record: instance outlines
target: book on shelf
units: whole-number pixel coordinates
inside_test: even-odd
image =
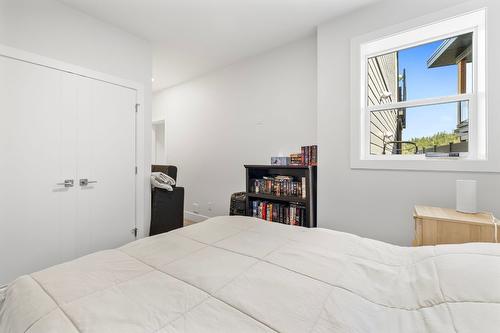
[[[301,148],[301,153],[302,157],[303,165],[308,165],[309,162],[307,150],[305,146],[304,146],[302,147]]]
[[[307,226],[306,209],[304,205],[297,203],[289,203],[285,204],[256,200],[251,202],[252,212],[252,216],[258,218],[271,222],[300,226]]]
[[[286,196],[306,198],[306,194],[305,177],[303,177],[299,180],[298,180],[291,176],[276,176],[274,177],[264,177],[260,179],[252,179],[251,182],[252,186],[251,190],[255,193],[261,193],[274,195],[279,197]]]
[[[318,147],[317,145],[314,145],[310,146],[310,165],[313,166],[317,166],[318,162]]]
[[[306,199],[306,177],[302,177],[301,186],[301,190],[302,198],[305,199]]]
[[[298,154],[290,154],[290,165],[295,165],[299,166],[303,165],[302,158],[302,154],[300,153],[296,153]]]
[[[317,145],[314,145],[310,146],[302,146],[301,149],[301,153],[294,154],[290,154],[290,165],[303,166],[317,166],[318,162],[318,147]]]
[[[303,164],[307,166],[316,166],[317,164],[318,149],[317,145],[313,145],[311,146],[305,146],[301,147],[301,153],[303,157]]]

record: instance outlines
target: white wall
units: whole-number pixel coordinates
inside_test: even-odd
[[[489,69],[488,84],[490,88],[489,101],[489,112],[496,112],[500,103],[500,95],[492,90],[500,86],[500,63],[495,59],[500,59],[500,46],[497,33],[500,29],[500,2],[492,0],[467,2],[454,0],[425,0],[413,1],[391,0],[364,9],[322,25],[318,28],[318,142],[319,146],[318,217],[319,226],[350,232],[364,236],[403,245],[410,245],[413,235],[412,206],[419,204],[454,207],[455,187],[455,179],[476,179],[479,183],[479,192],[478,203],[480,209],[491,211],[500,216],[500,174],[366,170],[350,170],[350,44],[351,38],[409,20],[424,15],[439,16],[438,11],[445,10],[447,15],[452,16],[462,12],[488,5],[488,47]],[[491,143],[492,149],[498,149],[500,142]],[[492,124],[493,129],[498,129],[498,124]],[[460,3],[460,7],[450,7]]]
[[[186,187],[185,210],[193,211],[193,203],[199,203],[199,214],[208,216],[228,215],[230,193],[245,190],[245,172],[243,164],[269,164],[271,156],[301,151],[299,146],[316,143],[316,37],[310,37],[246,60],[186,83],[155,94],[153,98],[153,120],[166,119],[166,141],[167,163],[179,166],[179,184]],[[212,210],[208,210],[211,202]]]
[[[143,128],[147,139],[143,136],[139,138],[138,155],[143,157],[143,165],[138,166],[149,171],[151,148],[150,134],[151,130],[151,101],[152,53],[149,43],[134,36],[68,7],[54,0],[0,0],[0,44],[20,49],[82,67],[144,84],[145,100],[143,109],[144,115],[139,118],[138,128]],[[145,231],[148,232],[149,224],[149,177],[145,177],[141,187],[145,188],[145,207],[144,218],[146,222]]]

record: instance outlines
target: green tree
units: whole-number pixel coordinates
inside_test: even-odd
[[[418,138],[412,138],[407,141],[416,143],[416,144],[420,153],[424,149],[429,150],[436,146],[442,146],[447,145],[451,143],[460,143],[460,138],[455,133],[439,132],[431,136],[426,136]],[[413,145],[405,144],[403,147],[403,154],[414,154],[415,149]]]

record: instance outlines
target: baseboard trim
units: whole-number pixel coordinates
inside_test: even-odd
[[[184,219],[191,221],[196,223],[204,221],[210,218],[210,217],[199,214],[192,212],[188,211],[184,211]]]

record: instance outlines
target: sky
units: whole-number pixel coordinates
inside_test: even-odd
[[[407,86],[407,100],[453,95],[457,94],[457,65],[434,68],[427,68],[427,60],[441,44],[441,41],[431,43],[404,50],[399,51],[399,74],[406,68]],[[406,127],[403,131],[403,140],[408,140],[415,137],[429,136],[441,131],[452,132],[456,127],[456,103],[410,108],[407,109]]]

